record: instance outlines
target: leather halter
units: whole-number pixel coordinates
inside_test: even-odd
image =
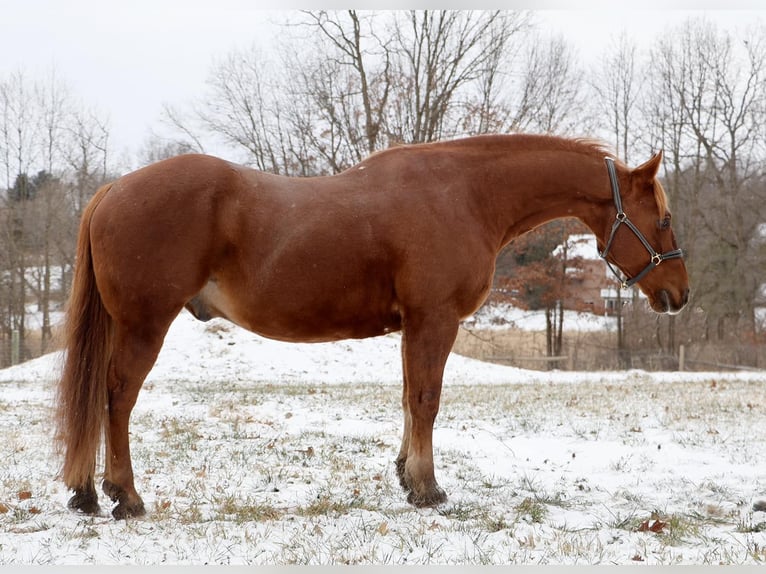
[[[606,157],[605,160],[611,185],[615,207],[617,212],[615,221],[612,227],[610,235],[603,252],[599,252],[599,256],[603,259],[608,267],[618,280],[623,288],[629,288],[641,280],[653,269],[666,259],[683,258],[683,252],[680,248],[663,253],[657,253],[649,243],[639,229],[630,220],[623,210],[621,197],[613,158]],[[606,259],[617,231],[621,225],[627,226],[636,236],[647,250],[650,256],[650,261],[639,274],[632,278],[622,277],[621,273]]]

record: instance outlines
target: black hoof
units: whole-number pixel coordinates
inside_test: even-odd
[[[97,495],[94,491],[76,491],[74,496],[72,496],[68,502],[68,508],[91,515],[97,515],[100,511]]]
[[[105,479],[102,484],[102,488],[105,494],[114,502],[118,503],[116,507],[112,510],[113,517],[118,520],[142,516],[146,514],[144,504],[140,497],[135,496],[131,497],[123,488]]]
[[[124,492],[124,490],[116,485],[105,479],[102,483],[102,489],[105,494],[114,502],[118,502],[121,496]]]
[[[436,484],[433,488],[422,494],[417,494],[414,490],[409,492],[407,499],[407,502],[418,508],[423,508],[434,507],[447,501],[447,496],[444,490],[437,485]]]
[[[146,513],[143,502],[139,501],[139,502],[129,504],[122,502],[115,507],[112,512],[113,517],[117,520],[122,520],[130,518],[139,517],[145,515]]]

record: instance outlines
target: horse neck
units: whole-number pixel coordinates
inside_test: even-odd
[[[490,225],[499,239],[499,247],[503,246],[516,237],[551,220],[567,217],[575,217],[584,223],[599,237],[604,237],[610,220],[614,216],[607,172],[602,158],[575,152],[549,152],[549,154],[519,154],[509,161],[495,163],[495,175],[486,190],[491,208]]]

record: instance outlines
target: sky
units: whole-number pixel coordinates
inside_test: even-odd
[[[0,81],[20,69],[29,80],[48,78],[54,72],[82,102],[108,118],[114,151],[137,153],[158,126],[164,104],[182,105],[191,101],[205,89],[205,81],[214,62],[233,50],[257,44],[267,48],[279,32],[278,22],[284,18],[286,10],[275,10],[273,1],[265,4],[246,0],[134,0],[120,3],[91,0],[0,0]],[[664,6],[686,6],[678,0],[663,3],[652,1],[641,3],[652,9],[634,10],[635,3],[569,2],[545,0],[531,4],[524,0],[517,0],[504,8],[549,8],[535,11],[543,33],[562,33],[577,49],[584,60],[594,61],[607,49],[611,40],[623,30],[643,45],[658,37],[668,25],[680,23],[693,14],[702,14],[731,28],[758,20],[766,22],[766,10],[752,10],[753,4],[747,0],[735,0],[727,4],[699,1],[693,5],[714,9],[694,12],[684,9],[660,9]]]

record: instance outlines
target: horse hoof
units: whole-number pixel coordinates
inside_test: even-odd
[[[119,520],[146,515],[144,504],[138,495],[130,496],[125,489],[105,479],[102,484],[102,488],[105,494],[110,497],[112,501],[119,503],[112,511],[113,518]]]
[[[100,507],[96,496],[92,493],[85,493],[79,492],[72,496],[68,502],[68,508],[91,515],[97,515],[100,511]]]
[[[143,502],[140,501],[135,503],[130,504],[123,502],[120,503],[113,509],[112,514],[116,520],[124,520],[130,518],[139,517],[146,514]]]
[[[421,494],[416,493],[414,490],[409,492],[407,499],[407,502],[418,508],[434,507],[447,501],[447,496],[444,490],[436,485],[433,488],[426,492]]]

